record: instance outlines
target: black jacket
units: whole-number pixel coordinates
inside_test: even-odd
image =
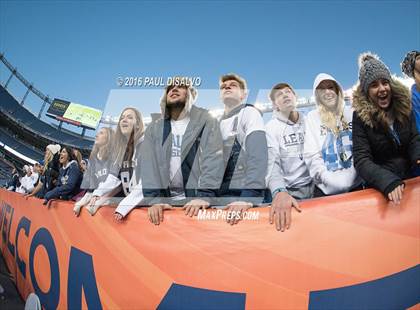
[[[360,86],[355,92],[353,96],[353,105],[355,109],[353,116],[353,148],[354,164],[357,171],[362,178],[371,186],[379,190],[386,196],[396,187],[403,183],[403,179],[411,177],[411,172],[412,168],[420,158],[420,136],[416,128],[415,121],[411,116],[411,112],[407,116],[409,121],[403,124],[399,121],[395,120],[393,126],[396,137],[391,133],[391,129],[386,129],[372,121],[373,115],[377,115],[375,108],[360,91]],[[407,103],[393,102],[391,104],[402,106]]]
[[[55,188],[59,174],[60,167],[59,160],[59,152],[57,152],[53,157],[46,170],[43,175],[42,182],[42,189],[38,192],[36,196],[41,199],[44,198],[45,194]]]

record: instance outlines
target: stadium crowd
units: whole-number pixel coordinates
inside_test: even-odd
[[[145,128],[142,115],[136,108],[128,107],[122,111],[115,129],[103,127],[97,132],[94,145],[89,159],[83,159],[80,151],[56,144],[47,145],[43,162],[24,167],[22,177],[15,168],[6,189],[42,199],[48,207],[55,199],[74,200],[74,213],[78,217],[83,207],[92,215],[103,205],[116,205],[114,216],[116,221],[123,221],[134,207],[147,207],[150,222],[157,225],[162,222],[165,210],[182,206],[187,216],[196,216],[201,208],[224,207],[229,211],[244,212],[252,207],[267,203],[271,205],[269,220],[281,232],[290,227],[292,209],[300,211],[299,200],[354,191],[369,187],[379,190],[393,203],[400,203],[404,190],[404,179],[420,175],[420,51],[412,51],[407,54],[401,65],[404,73],[416,81],[410,90],[391,75],[389,70],[376,54],[366,53],[359,55],[359,76],[357,88],[353,92],[352,107],[345,105],[342,86],[333,76],[323,73],[317,75],[312,86],[317,108],[305,115],[296,110],[297,94],[291,85],[284,82],[276,84],[268,96],[273,105],[273,118],[265,125],[261,113],[253,105],[245,104],[247,96],[247,84],[243,78],[235,74],[227,74],[220,78],[220,98],[224,105],[224,114],[219,121],[206,110],[196,106],[197,91],[191,85],[167,84],[160,102],[161,117]],[[228,224],[237,224],[239,218],[227,218]]]

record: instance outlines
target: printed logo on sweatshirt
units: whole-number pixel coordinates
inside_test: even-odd
[[[322,125],[320,127],[320,135],[323,136],[327,135],[328,131],[328,128],[326,126]]]
[[[102,168],[104,169],[101,169],[97,171],[96,172],[95,174],[96,178],[99,178],[103,176],[107,176],[108,174],[108,169],[106,168]]]
[[[287,147],[295,145],[299,145],[303,143],[304,143],[304,133],[300,132],[296,133],[295,133],[283,136],[284,146]]]
[[[122,169],[120,173],[120,177],[122,185],[123,190],[126,196],[130,193],[133,187],[137,184],[136,180],[135,171],[131,168],[127,169]]]
[[[137,165],[137,158],[133,158],[130,165],[130,161],[126,160],[122,162],[122,168],[125,169],[132,167],[136,167]]]
[[[133,158],[133,160],[131,160],[131,164],[130,165],[130,161],[123,161],[121,170],[120,171],[120,177],[122,185],[123,190],[126,196],[130,193],[132,189],[136,184],[137,183],[135,174],[135,170],[134,170],[137,165],[137,158]]]
[[[350,168],[352,165],[352,133],[349,129],[345,131],[341,131],[337,138],[333,133],[329,131],[322,147],[322,156],[325,163],[329,171],[337,171],[335,170]]]
[[[61,180],[61,184],[63,185],[67,184],[68,180],[68,175],[66,175],[62,177]]]
[[[182,135],[177,135],[173,134],[172,145],[172,157],[181,157],[181,153]]]

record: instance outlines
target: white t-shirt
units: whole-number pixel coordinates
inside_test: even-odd
[[[264,122],[261,115],[257,109],[253,107],[246,106],[237,113],[230,117],[220,121],[220,127],[223,141],[225,141],[232,137],[237,135],[238,141],[244,150],[245,146],[246,137],[251,133],[255,131],[261,131],[265,132]]]
[[[170,183],[169,187],[171,192],[171,197],[176,200],[185,199],[185,193],[184,189],[182,172],[181,167],[181,150],[182,140],[189,122],[191,118],[187,117],[180,120],[171,120],[172,143],[172,147],[170,165]]]

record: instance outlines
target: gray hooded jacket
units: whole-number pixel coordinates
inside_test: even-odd
[[[194,96],[190,88],[188,94],[187,102],[181,116],[189,116],[190,120],[182,140],[181,149],[181,167],[185,196],[190,197],[215,197],[221,183],[223,175],[223,146],[219,127],[216,119],[211,116],[207,110],[193,106]],[[160,203],[177,204],[170,197],[170,165],[172,146],[171,121],[166,112],[166,93],[161,99],[161,107],[163,118],[156,120],[150,124],[146,130],[143,151],[141,159],[141,178],[143,182],[143,190],[145,206]]]

